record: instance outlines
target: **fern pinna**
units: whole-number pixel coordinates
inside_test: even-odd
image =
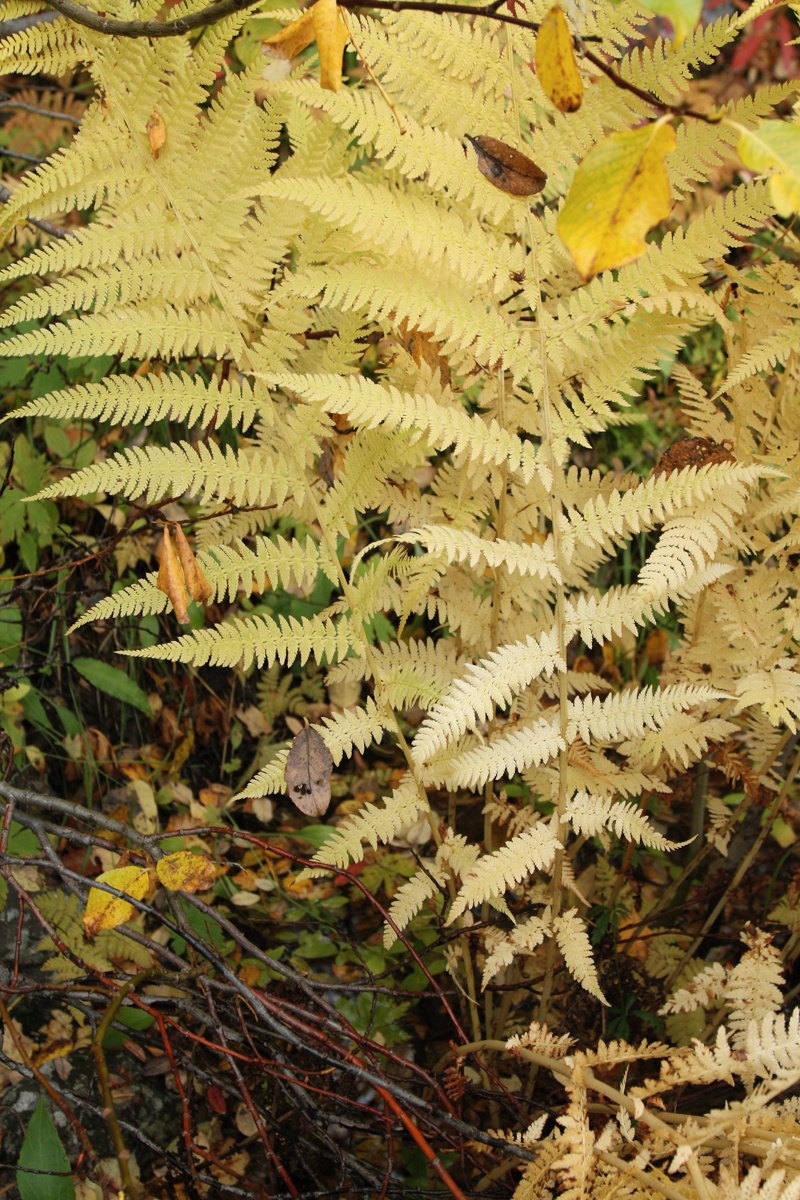
[[[312,58],[281,79],[260,58],[241,72],[224,66],[224,51],[247,17],[239,12],[193,38],[115,39],[59,17],[3,41],[5,72],[63,71],[85,63],[96,94],[73,144],[24,176],[0,215],[6,235],[24,218],[82,207],[95,213],[82,229],[21,256],[1,277],[41,280],[5,313],[4,355],[108,354],[142,363],[140,370],[40,397],[21,410],[28,415],[139,426],[166,419],[206,430],[198,439],[129,446],[48,486],[46,497],[106,493],[156,506],[190,493],[204,518],[195,526],[199,562],[219,602],[269,586],[310,590],[325,576],[335,598],[313,618],[276,618],[255,598],[247,612],[140,653],[177,662],[258,668],[316,657],[334,682],[362,683],[366,700],[323,721],[322,731],[336,763],[387,734],[400,740],[408,771],[391,794],[340,822],[317,856],[320,869],[350,863],[427,813],[436,842],[435,857],[394,898],[389,942],[427,905],[446,897],[445,922],[468,931],[471,909],[484,906],[481,933],[459,939],[453,955],[476,955],[484,982],[542,977],[546,1010],[557,956],[588,991],[603,1000],[571,853],[577,839],[622,840],[670,851],[669,831],[654,824],[641,797],[669,796],[670,782],[718,745],[742,739],[766,789],[784,730],[796,731],[800,693],[795,657],[798,613],[790,565],[798,549],[797,290],[791,266],[767,254],[740,270],[724,256],[773,218],[768,183],[747,178],[721,195],[699,186],[792,88],[773,85],[728,105],[721,120],[678,119],[676,150],[665,158],[674,204],[668,229],[635,261],[582,283],[556,226],[576,166],[595,143],[676,106],[697,69],[714,58],[763,7],[699,28],[680,45],[627,48],[643,11],[625,0],[582,6],[577,30],[595,49],[582,62],[586,96],[579,112],[557,112],[531,69],[536,32],[481,18],[418,12],[347,15],[349,34],[367,66],[337,91],[320,90]],[[689,435],[731,447],[719,460],[666,467],[643,477],[581,469],[569,461],[607,429],[636,423],[642,383],[670,362]],[[657,687],[587,672],[583,649],[618,646],[670,613],[677,634]],[[497,190],[478,170],[466,134],[485,134],[525,148],[549,178],[532,202]],[[427,796],[431,790],[482,795],[487,815],[482,847],[438,825]],[[722,330],[728,373],[711,396],[678,357],[688,336],[713,322]],[[152,573],[81,614],[77,624],[171,608]],[[604,590],[602,570],[645,534],[650,553],[634,580]],[[342,566],[337,547],[368,514],[380,513],[386,533]],[[241,793],[258,797],[281,789],[285,749]],[[377,614],[389,615],[396,640],[372,645],[366,631]],[[118,2],[116,16],[152,20],[161,5]],[[528,801],[511,803],[501,787],[521,778]],[[147,131],[156,117],[167,138],[156,156]],[[416,734],[405,741],[405,711],[423,710]],[[235,451],[214,433],[225,420],[238,432]],[[525,12],[535,24],[548,6],[536,1]],[[512,919],[511,931],[489,919],[493,909]],[[781,365],[777,387],[764,376]]]

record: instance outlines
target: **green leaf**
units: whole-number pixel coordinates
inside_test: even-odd
[[[154,1017],[138,1008],[125,1006],[120,1008],[115,1019],[116,1023],[122,1025],[131,1030],[139,1031],[148,1029],[154,1022]],[[124,1043],[126,1035],[120,1030],[111,1026],[107,1031],[103,1041],[104,1049],[112,1049],[120,1047]]]
[[[682,45],[688,36],[699,22],[702,9],[702,0],[648,0],[645,7],[655,14],[665,17],[672,24],[675,36],[674,41],[677,46]]]
[[[761,173],[773,172],[768,185],[772,201],[779,216],[787,218],[800,209],[800,125],[777,120],[763,121],[754,131],[743,131],[740,138],[738,150],[743,163],[752,170]]]
[[[52,1119],[46,1109],[43,1095],[29,1121],[18,1161],[17,1184],[22,1200],[75,1200],[75,1189],[68,1159]],[[50,1174],[30,1173],[24,1168],[33,1168],[37,1172],[54,1172]]]
[[[153,716],[151,707],[146,694],[124,671],[99,660],[87,658],[76,658],[72,664],[76,671],[94,687],[122,702],[138,709],[149,717]]]
[[[670,215],[671,193],[664,158],[677,145],[674,129],[667,123],[655,122],[634,130],[614,133],[596,145],[578,168],[558,220],[558,230],[581,276],[587,281],[604,269],[620,267],[638,258],[646,248],[644,236],[656,223]]]

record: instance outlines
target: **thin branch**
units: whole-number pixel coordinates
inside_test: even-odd
[[[73,0],[52,0],[52,7],[62,15],[97,32],[126,37],[163,37],[178,36],[210,24],[222,18],[255,6],[259,0],[218,0],[196,13],[168,21],[128,21],[101,16]],[[405,11],[421,11],[433,13],[451,13],[488,18],[534,31],[538,31],[539,23],[498,12],[498,0],[479,6],[448,2],[436,4],[423,0],[377,0],[366,4],[361,0],[340,0],[340,6],[348,9],[365,8],[383,9],[396,12]]]
[[[0,108],[5,109],[18,109],[32,114],[70,123],[75,126],[80,126],[82,119],[71,114],[51,110],[39,107],[23,101],[17,101],[9,99],[3,99],[0,103]]]

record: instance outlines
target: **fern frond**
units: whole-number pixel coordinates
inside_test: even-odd
[[[152,446],[127,450],[102,462],[81,470],[39,491],[38,498],[93,494],[99,491],[119,492],[132,498],[143,497],[148,505],[168,495],[176,498],[189,491],[200,494],[207,499],[228,500],[237,505],[281,504],[299,483],[288,457],[272,459],[258,450],[240,450],[237,456],[229,447],[224,452],[215,443],[200,443],[197,447],[182,443],[169,447]]]
[[[430,640],[421,641],[414,640],[393,642],[374,647],[371,656],[376,665],[377,672],[391,704],[398,711],[417,704],[426,709],[432,707],[463,663],[463,656],[459,656],[450,639]],[[364,657],[353,656],[329,669],[327,683],[351,682],[372,678],[370,669]]]
[[[499,971],[510,965],[518,956],[531,953],[552,934],[549,908],[542,917],[534,916],[519,924],[509,933],[487,941],[487,947],[490,951],[484,964],[482,979],[483,989]]]
[[[258,416],[268,412],[269,398],[243,380],[206,382],[201,376],[177,373],[160,376],[151,375],[137,376],[113,375],[98,382],[49,393],[16,409],[14,416],[45,416],[58,419],[87,419],[122,424],[153,423],[164,419],[206,424],[214,417],[218,425],[227,420],[246,430]]]
[[[104,355],[116,352],[124,358],[177,357],[199,354],[221,360],[239,350],[238,335],[230,327],[227,316],[211,303],[201,304],[189,311],[169,305],[146,301],[138,305],[116,307],[110,312],[93,313],[15,336],[0,342],[0,352],[9,355]]]
[[[416,761],[422,765],[438,750],[493,714],[495,707],[509,706],[514,697],[540,675],[548,676],[556,670],[566,670],[566,664],[559,658],[557,631],[550,630],[538,638],[530,637],[523,642],[505,646],[487,657],[482,663],[470,665],[461,677],[454,680],[443,698],[431,711],[414,738],[413,753]]]
[[[794,659],[784,658],[769,669],[751,671],[737,682],[735,689],[737,697],[736,711],[740,712],[751,706],[760,706],[773,725],[785,724],[793,733],[797,733],[797,723],[800,718],[800,676],[794,668]]]
[[[586,792],[579,792],[568,801],[564,821],[577,833],[588,837],[603,836],[607,829],[611,829],[617,837],[664,851],[675,849],[677,844],[670,841],[652,827],[647,817],[638,806],[615,801],[611,799],[592,795]]]
[[[474,746],[459,753],[433,757],[426,762],[424,772],[425,781],[438,787],[477,789],[489,781],[520,772],[554,758],[564,747],[556,719],[542,717],[532,723],[520,723],[509,732],[503,731],[493,737],[484,745]]]
[[[445,406],[432,397],[416,394],[402,393],[392,386],[384,387],[361,376],[302,375],[276,374],[269,381],[300,396],[308,402],[322,405],[328,412],[345,414],[362,428],[375,428],[382,425],[389,429],[404,429],[424,435],[432,448],[443,451],[453,445],[457,453],[470,459],[498,465],[507,462],[512,470],[520,470],[526,480],[532,476],[537,456],[534,447],[504,430],[494,421],[487,422],[466,413],[460,403]]]
[[[298,659],[303,664],[312,654],[318,661],[345,656],[352,646],[362,646],[361,637],[346,618],[331,620],[324,614],[310,618],[298,619],[257,614],[231,621],[211,629],[203,629],[188,633],[169,643],[147,648],[122,652],[132,657],[149,657],[154,659],[200,665],[241,666],[244,670],[254,662],[260,667],[277,662],[288,665]]]
[[[561,844],[548,825],[541,821],[512,839],[500,849],[491,854],[483,856],[465,876],[460,889],[451,907],[447,920],[449,925],[468,908],[489,900],[494,896],[503,894],[536,871],[548,871]]]
[[[196,559],[212,590],[213,597],[218,600],[233,599],[237,592],[265,591],[269,587],[308,587],[321,569],[334,582],[338,582],[333,568],[327,565],[322,550],[309,536],[305,543],[259,537],[252,549],[241,542],[198,554]],[[156,585],[157,572],[150,572],[146,577],[101,600],[80,617],[70,629],[76,629],[90,622],[119,617],[163,612],[172,606],[168,598]]]
[[[356,814],[346,818],[326,841],[314,857],[314,861],[324,865],[342,868],[363,858],[363,841],[375,848],[380,843],[387,844],[401,829],[410,824],[426,809],[426,803],[412,777],[408,774],[384,801],[382,807],[371,803],[366,805]],[[308,871],[300,875],[317,874],[321,872]]]
[[[590,941],[585,924],[578,914],[577,909],[573,908],[559,915],[553,922],[553,931],[565,963],[570,973],[581,985],[587,991],[605,1005],[608,1004],[601,990]]]
[[[445,526],[429,525],[419,527],[399,536],[399,540],[406,542],[420,541],[432,555],[442,558],[449,563],[467,561],[473,570],[481,560],[495,570],[501,566],[511,572],[561,582],[561,576],[556,564],[552,537],[548,537],[545,543],[528,545],[501,539],[490,541],[467,530],[460,530]]]
[[[52,21],[39,22],[19,32],[3,38],[0,60],[0,71],[3,75],[18,74],[48,74],[58,77],[63,76],[74,70],[85,54],[79,27],[61,16]]]
[[[725,698],[725,694],[707,685],[676,684],[659,689],[634,688],[605,697],[576,697],[569,705],[568,740],[573,740],[578,734],[587,745],[594,741],[613,743],[624,739],[641,737],[645,731],[663,726],[673,713],[700,706]]]

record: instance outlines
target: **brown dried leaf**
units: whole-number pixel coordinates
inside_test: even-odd
[[[661,455],[652,475],[669,474],[689,466],[701,467],[710,464],[736,461],[729,442],[717,443],[712,439],[699,437],[681,439],[674,443]]]
[[[183,571],[185,583],[190,597],[194,600],[202,603],[208,600],[213,595],[213,590],[201,570],[180,524],[175,524],[175,545]]]
[[[165,526],[162,545],[161,557],[157,579],[156,586],[169,597],[178,621],[183,624],[188,624],[190,620],[188,610],[188,597],[184,577],[179,560],[169,534],[169,529]]]
[[[146,127],[149,142],[153,158],[157,159],[166,142],[167,132],[164,120],[160,113],[154,111],[148,121]]]
[[[285,765],[285,779],[289,796],[300,811],[310,816],[322,816],[328,808],[331,797],[330,779],[333,766],[333,759],[320,733],[313,727],[307,725],[294,739]]]
[[[535,194],[543,189],[548,176],[528,157],[507,144],[495,138],[483,135],[476,137],[466,135],[476,151],[478,167],[482,174],[496,187],[511,195],[526,196]]]

